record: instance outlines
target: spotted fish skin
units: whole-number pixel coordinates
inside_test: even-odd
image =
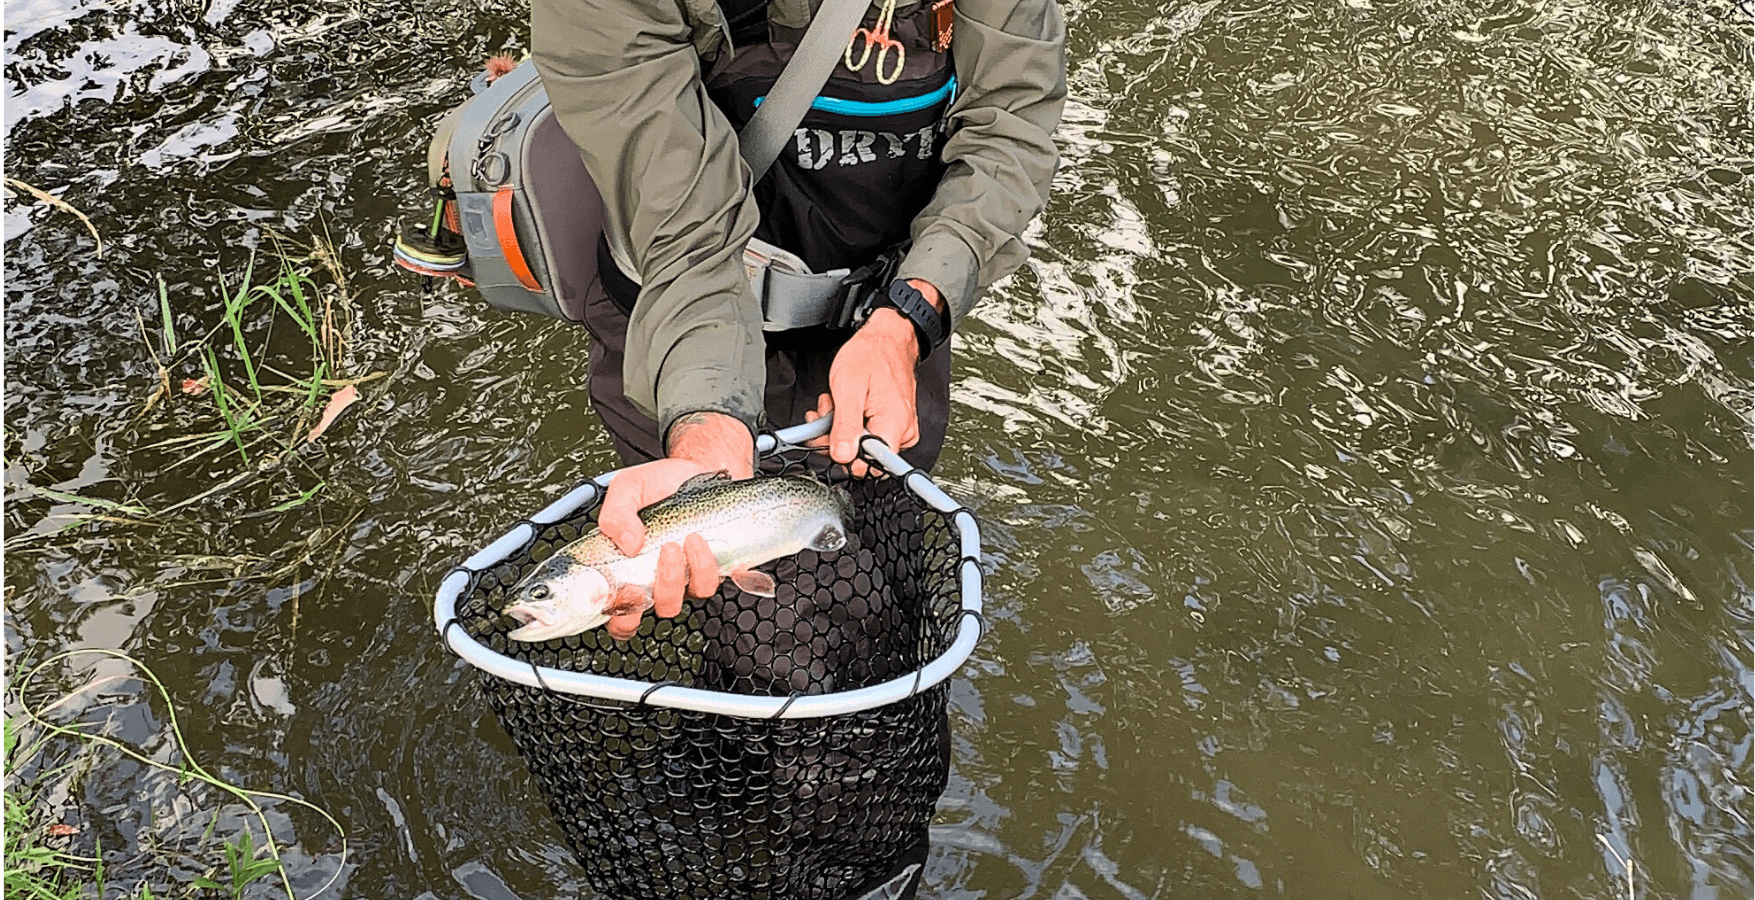
[[[513,601],[504,612],[525,624],[508,635],[519,641],[545,641],[580,633],[604,624],[611,616],[648,609],[661,546],[682,540],[691,533],[703,536],[723,577],[730,576],[743,590],[771,596],[774,586],[771,577],[750,568],[809,549],[832,552],[846,545],[850,512],[845,493],[807,476],[795,475],[734,481],[720,475],[704,475],[686,482],[675,495],[640,511],[639,516],[648,529],[642,553],[625,558],[597,527],[565,546],[513,588]]]

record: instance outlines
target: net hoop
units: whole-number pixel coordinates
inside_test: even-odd
[[[812,695],[755,696],[570,671],[520,662],[483,645],[457,625],[456,606],[475,575],[507,559],[537,536],[537,527],[558,522],[601,500],[602,494],[619,470],[611,471],[577,487],[475,553],[442,580],[434,604],[434,618],[442,640],[465,662],[487,674],[515,683],[552,692],[613,701],[759,719],[799,719],[850,714],[904,700],[945,681],[968,659],[981,637],[984,625],[979,533],[974,515],[938,487],[925,472],[911,466],[877,437],[867,434],[859,442],[860,455],[894,476],[931,508],[944,515],[956,533],[959,550],[958,576],[961,604],[956,638],[944,652],[912,673],[860,689]],[[824,418],[757,437],[757,456],[765,457],[826,434],[832,420]]]

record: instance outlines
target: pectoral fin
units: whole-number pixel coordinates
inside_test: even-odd
[[[772,576],[762,572],[746,569],[738,569],[730,573],[730,577],[740,590],[758,596],[771,598],[775,596],[777,585]]]
[[[643,612],[654,604],[652,596],[646,589],[634,584],[623,584],[618,586],[604,610],[605,615],[614,616]]]

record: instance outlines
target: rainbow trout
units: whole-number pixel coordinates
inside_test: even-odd
[[[773,578],[750,567],[808,550],[833,551],[846,545],[850,512],[845,492],[800,475],[734,481],[720,474],[708,474],[686,481],[674,496],[639,511],[649,533],[641,554],[625,558],[596,527],[562,549],[514,586],[512,602],[503,612],[524,624],[508,636],[529,643],[578,634],[601,625],[612,616],[649,609],[660,547],[698,532],[706,541],[723,577],[728,576],[745,592],[772,598],[776,586]]]

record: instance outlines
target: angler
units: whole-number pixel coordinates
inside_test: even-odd
[[[1051,135],[1065,103],[1065,26],[1052,0],[533,0],[533,64],[497,67],[498,80],[443,122],[428,161],[439,202],[427,222],[404,231],[395,256],[409,269],[468,280],[493,304],[579,321],[589,334],[585,381],[595,409],[629,468],[616,477],[600,511],[601,530],[625,556],[641,554],[648,535],[637,514],[703,472],[753,475],[755,431],[836,413],[824,450],[861,476],[856,440],[867,430],[929,468],[943,445],[950,404],[950,336],[988,286],[1017,268],[1028,255],[1020,235],[1044,203],[1057,158]],[[710,555],[683,542],[660,555],[656,614],[675,615],[691,570],[718,572]],[[631,610],[609,620],[611,635],[631,636],[641,615]]]

